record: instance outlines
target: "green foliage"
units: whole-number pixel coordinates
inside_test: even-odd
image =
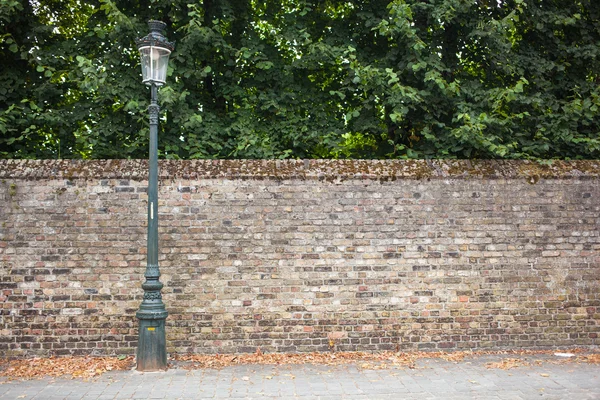
[[[141,83],[139,57],[133,40],[148,33],[145,21],[158,18],[168,23],[167,37],[177,43],[171,58],[168,82],[158,93],[162,108],[159,141],[161,158],[512,158],[553,159],[599,158],[600,149],[600,3],[595,0],[343,0],[219,0],[158,2],[113,0],[42,0],[36,1],[0,0],[0,158],[147,158],[149,90]]]

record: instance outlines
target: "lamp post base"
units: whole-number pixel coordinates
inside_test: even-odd
[[[168,370],[167,361],[165,324],[165,318],[161,319],[139,319],[139,334],[137,354],[137,370],[146,372]]]

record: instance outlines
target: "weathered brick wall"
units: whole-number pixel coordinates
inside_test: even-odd
[[[164,300],[170,313],[167,323],[168,351],[196,352],[299,351],[403,349],[447,349],[600,345],[600,162],[557,162],[548,167],[526,162],[276,161],[164,161],[161,165],[160,202],[160,258]],[[146,214],[146,163],[142,161],[20,161],[0,160],[0,356],[133,353],[136,345],[137,321],[134,316],[142,297],[141,283],[145,266]]]

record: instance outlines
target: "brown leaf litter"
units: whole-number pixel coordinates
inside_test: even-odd
[[[496,351],[417,352],[397,352],[391,351],[377,352],[266,353],[259,349],[253,354],[219,354],[213,355],[191,354],[171,354],[170,362],[177,364],[173,367],[189,370],[198,369],[218,369],[238,365],[256,364],[271,365],[309,364],[335,366],[353,364],[363,369],[417,368],[416,361],[434,359],[456,363],[482,356],[497,356],[499,360],[486,363],[485,367],[491,369],[512,369],[547,363],[559,364],[574,363],[583,363],[600,364],[600,353],[591,353],[586,349],[569,349],[574,357],[564,358],[555,358],[555,350],[518,350]],[[129,370],[133,368],[135,361],[133,356],[107,357],[59,357],[5,360],[0,360],[0,375],[13,379],[33,379],[47,377],[66,377],[84,379],[97,377],[108,371]]]
[[[174,361],[186,362],[181,368],[188,369],[215,368],[217,369],[235,365],[255,364],[272,365],[303,364],[313,364],[334,366],[339,365],[357,363],[362,369],[383,369],[393,366],[414,368],[416,361],[420,359],[435,358],[458,362],[473,352],[394,352],[390,351],[382,352],[340,352],[320,353],[316,352],[306,353],[262,353],[258,348],[255,354],[239,354],[235,355],[227,354],[210,355],[194,354],[175,354],[171,356]]]
[[[33,379],[47,377],[58,377],[69,376],[73,379],[76,378],[87,379],[99,376],[106,372],[116,370],[127,370],[133,367],[134,356],[122,357],[89,357],[60,357],[21,359],[8,361],[4,360],[0,360],[0,376],[5,376],[11,379]]]

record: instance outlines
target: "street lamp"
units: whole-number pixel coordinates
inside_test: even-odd
[[[160,273],[158,262],[158,147],[157,143],[159,107],[157,103],[157,88],[165,83],[169,56],[174,47],[174,43],[168,42],[162,33],[166,26],[163,22],[151,20],[147,23],[151,31],[148,35],[136,41],[140,53],[143,78],[143,83],[151,87],[151,103],[148,108],[150,128],[149,165],[148,190],[148,225],[147,248],[147,263],[146,270],[144,275],[146,279],[142,286],[144,290],[143,300],[136,315],[139,320],[139,334],[137,354],[137,371],[146,371],[167,370],[167,362],[165,323],[168,313],[162,300],[161,291],[163,284],[159,281]]]

